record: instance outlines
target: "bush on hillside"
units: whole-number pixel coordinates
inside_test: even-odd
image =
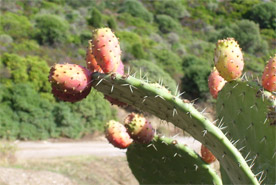
[[[101,13],[98,9],[94,8],[92,8],[91,15],[89,19],[88,20],[88,24],[94,27],[95,28],[99,28],[103,27],[103,18]]]
[[[181,64],[182,62],[179,56],[173,52],[169,50],[165,49],[162,49],[158,50],[153,50],[153,54],[158,65],[159,66],[165,71],[171,75],[175,80],[179,80],[177,78],[179,74],[182,74]]]
[[[50,84],[48,81],[48,74],[50,69],[46,61],[39,59],[39,57],[32,56],[22,57],[18,55],[5,53],[2,57],[0,61],[0,67],[2,64],[2,69],[6,71],[9,75],[10,76],[5,77],[3,76],[0,81],[1,82],[6,84],[7,85],[11,86],[12,84],[29,83],[38,92],[50,92],[51,90]]]
[[[245,17],[250,19],[259,24],[261,28],[276,29],[276,3],[274,2],[262,2],[264,3],[256,4],[245,16]]]
[[[189,13],[186,9],[184,5],[183,5],[181,1],[177,0],[171,0],[167,1],[153,1],[153,5],[157,14],[164,14],[176,19],[191,15]]]
[[[208,86],[207,80],[209,75],[211,71],[211,67],[208,61],[203,60],[198,58],[194,56],[188,56],[184,58],[183,62],[183,66],[184,76],[182,79],[182,87],[184,92],[194,98],[203,97],[209,91]]]
[[[14,39],[25,39],[32,35],[32,26],[30,22],[27,17],[13,13],[9,12],[5,12],[7,13],[1,13],[1,16],[0,33],[4,33],[9,35]]]
[[[123,13],[124,12],[128,13],[133,16],[141,18],[146,21],[151,22],[153,18],[152,14],[144,7],[142,3],[136,0],[127,0],[123,2],[122,6],[119,10],[119,13]]]
[[[36,17],[35,22],[36,33],[35,34],[35,39],[41,44],[45,44],[54,45],[59,43],[63,43],[67,38],[67,30],[69,27],[69,26],[66,20],[61,19],[59,16],[46,14],[44,15],[40,15]]]
[[[166,15],[157,15],[156,18],[156,20],[159,26],[159,30],[164,33],[174,32],[178,32],[181,31],[181,26],[178,21],[175,20],[171,17]]]

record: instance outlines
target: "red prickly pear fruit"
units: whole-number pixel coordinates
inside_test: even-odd
[[[242,75],[243,67],[244,69],[243,55],[241,51],[241,49],[236,41],[232,38],[226,38],[228,39],[220,40],[218,41],[216,47],[214,55],[215,68],[216,67],[219,73],[226,81],[230,81],[234,80],[238,78]]]
[[[215,157],[208,148],[203,145],[201,147],[201,156],[204,161],[209,164],[215,161],[216,159]]]
[[[215,68],[211,73],[208,78],[208,84],[210,92],[213,97],[214,98],[216,99],[218,95],[218,93],[224,86],[226,82],[219,74],[219,73]]]
[[[124,75],[124,65],[122,61],[120,61],[119,65],[116,72],[122,75]]]
[[[87,88],[83,91],[75,94],[70,94],[70,93],[58,90],[57,88],[53,86],[52,89],[52,94],[57,98],[60,100],[73,103],[80,101],[85,98],[86,98],[88,94],[89,94],[91,90],[91,86]]]
[[[89,44],[88,48],[87,49],[86,56],[86,60],[87,68],[92,72],[96,72],[103,73],[103,71],[99,65],[98,64],[93,54],[92,53],[92,40],[89,40],[88,44]]]
[[[117,38],[112,31],[108,28],[100,28],[102,29],[97,29],[93,31],[92,40],[92,53],[96,60],[98,64],[104,72],[105,73],[116,72],[121,60],[121,51],[118,39]]]
[[[120,101],[109,96],[105,95],[104,98],[109,101],[112,105],[116,105],[120,107],[124,107],[128,105],[127,104]]]
[[[154,136],[154,129],[153,129],[151,124],[144,118],[144,116],[137,114],[133,113],[129,115],[128,115],[125,120],[125,126],[132,139],[137,142],[146,144],[151,142]]]
[[[123,149],[127,148],[133,141],[130,137],[128,133],[127,132],[126,128],[120,123],[116,121],[112,120],[110,120],[105,126],[105,134],[108,141],[114,146],[118,148]]]
[[[66,93],[72,94],[76,94],[80,93],[86,89],[89,88],[91,79],[91,72],[87,69],[86,68],[79,65],[73,64],[55,64],[51,69],[50,71],[49,80],[52,84],[52,86],[56,88],[57,90],[62,91]]]
[[[271,92],[275,92],[276,90],[276,53],[275,56],[269,60],[267,64],[266,65],[265,69],[263,73],[262,80],[262,84],[265,89]]]

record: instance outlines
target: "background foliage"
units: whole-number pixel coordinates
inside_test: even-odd
[[[137,77],[141,68],[142,77],[146,74],[151,82],[162,81],[171,91],[175,91],[177,85],[185,92],[184,96],[188,98],[195,98],[200,97],[204,100],[208,99],[207,78],[213,65],[213,50],[218,39],[229,37],[234,37],[243,49],[247,74],[260,77],[266,61],[275,53],[276,23],[276,1],[246,0],[218,1],[214,0],[199,1],[179,0],[150,1],[126,0],[78,0],[48,0],[42,1],[16,0],[12,1],[2,0],[0,10],[0,102],[0,137],[11,139],[45,139],[51,137],[64,137],[77,138],[96,131],[102,131],[104,122],[115,117],[114,111],[102,95],[94,91],[83,102],[72,104],[57,101],[50,93],[51,89],[47,77],[51,64],[69,62],[85,65],[85,57],[87,42],[91,37],[91,30],[100,27],[110,27],[119,38],[122,51],[122,60],[132,73],[136,72]]]

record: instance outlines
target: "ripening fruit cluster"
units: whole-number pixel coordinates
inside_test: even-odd
[[[139,114],[131,113],[131,114],[127,116],[123,124],[113,120],[109,121],[105,126],[105,133],[106,137],[111,144],[116,147],[121,149],[125,149],[126,148],[134,141],[138,143],[147,144],[151,142],[154,136],[154,130],[150,122],[148,122],[144,116]]]
[[[89,41],[89,45],[87,49],[86,60],[87,68],[80,65],[72,64],[56,64],[51,68],[49,76],[49,80],[52,84],[52,92],[54,96],[63,101],[74,102],[80,101],[86,97],[90,93],[91,89],[92,73],[96,72],[103,73],[108,73],[115,72],[122,75],[124,74],[124,65],[121,60],[121,51],[118,39],[114,34],[109,28],[101,28],[93,31],[92,40]],[[119,106],[126,106],[126,104],[108,96],[104,96],[111,104],[115,104]]]
[[[214,61],[215,67],[211,73],[208,79],[208,84],[211,95],[216,99],[219,92],[227,82],[238,79],[242,74],[243,69],[244,65],[243,55],[241,49],[236,41],[232,38],[226,38],[228,39],[220,40],[217,42],[214,54]],[[276,92],[276,55],[269,60],[265,68],[262,79],[262,84],[265,89],[271,92]]]

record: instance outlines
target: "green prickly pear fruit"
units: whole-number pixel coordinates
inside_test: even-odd
[[[85,89],[90,88],[91,84],[90,85],[91,77],[91,73],[89,70],[82,66],[74,64],[55,64],[51,69],[50,71],[49,80],[52,84],[52,85],[56,90],[61,91],[68,94],[77,94],[83,92]]]
[[[83,91],[78,93],[72,94],[71,94],[67,92],[61,91],[56,88],[53,85],[52,87],[52,94],[57,98],[60,100],[73,103],[76,102],[80,101],[85,98],[86,98],[88,94],[89,94],[91,90],[91,86],[90,86]]]
[[[112,31],[108,28],[100,28],[102,29],[97,29],[93,31],[92,40],[92,53],[96,60],[98,64],[104,72],[104,73],[117,72],[117,69],[121,61],[121,51],[118,39],[117,38]]]
[[[269,60],[267,64],[263,73],[262,80],[262,84],[265,89],[271,92],[275,92],[276,90],[276,53],[275,56]]]
[[[230,81],[234,80],[238,78],[242,75],[242,73],[244,66],[243,55],[241,51],[241,49],[236,41],[232,38],[226,38],[228,39],[220,40],[218,41],[216,47],[214,55],[214,59],[215,65],[219,73],[226,81]]]
[[[92,53],[92,40],[89,40],[88,44],[89,44],[87,49],[86,56],[86,60],[87,68],[92,72],[98,72],[103,73],[103,71],[99,65],[98,64],[93,54]]]
[[[215,157],[208,148],[203,145],[201,147],[201,154],[202,158],[205,162],[209,164],[215,161],[216,159]]]
[[[125,127],[120,123],[116,121],[112,120],[110,120],[105,126],[105,135],[108,141],[114,146],[118,148],[123,149],[127,148],[133,141],[130,137]]]
[[[154,129],[153,129],[151,124],[147,121],[143,115],[135,114],[136,113],[132,113],[126,117],[125,122],[125,126],[127,129],[127,130],[131,137],[132,138],[137,142],[146,144],[151,142],[154,136]]]
[[[211,73],[208,78],[208,84],[210,92],[213,97],[214,98],[216,99],[218,95],[218,92],[222,89],[226,82],[219,74],[219,73],[215,67],[214,69]]]

